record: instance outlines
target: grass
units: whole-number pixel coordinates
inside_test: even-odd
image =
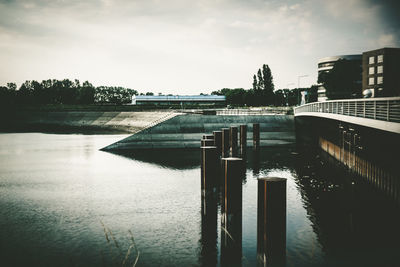
[[[108,246],[110,254],[112,257],[112,263],[117,266],[131,266],[135,267],[137,264],[139,259],[140,253],[135,242],[134,237],[130,229],[129,232],[128,230],[130,243],[128,248],[125,253],[112,232],[101,220],[100,222],[103,228],[104,233]],[[104,254],[102,253],[103,264],[104,262]]]

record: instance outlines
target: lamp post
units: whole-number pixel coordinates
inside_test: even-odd
[[[298,105],[299,105],[301,101],[300,100],[300,79],[306,77],[308,77],[308,75],[301,75],[299,76],[298,77],[298,89],[297,87],[298,91],[297,93],[298,97]]]

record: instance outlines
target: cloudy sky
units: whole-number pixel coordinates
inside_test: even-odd
[[[88,80],[95,85],[117,85],[136,89],[142,92],[189,94],[207,93],[222,88],[251,87],[253,74],[264,64],[268,64],[272,71],[276,88],[297,87],[299,76],[309,75],[300,79],[301,88],[316,83],[318,59],[327,56],[357,53],[383,47],[400,47],[400,0],[336,0],[332,1],[312,0],[201,0],[197,1],[181,0],[22,0],[0,0],[0,85],[15,81],[18,86],[25,80],[62,79],[67,78],[71,79]]]

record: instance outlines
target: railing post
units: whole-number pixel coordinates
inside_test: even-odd
[[[355,112],[354,116],[357,117],[358,110],[357,101],[355,101]]]
[[[373,109],[374,115],[374,119],[376,119],[376,102],[374,99],[374,111]]]
[[[363,104],[363,116],[365,119],[366,115],[366,102],[364,99]]]
[[[390,106],[390,102],[391,101],[387,100],[387,121],[390,121],[390,114],[389,116],[390,112],[390,108],[389,104]]]

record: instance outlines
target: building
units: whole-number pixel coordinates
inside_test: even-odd
[[[330,71],[334,66],[337,61],[342,60],[346,60],[354,62],[358,62],[361,67],[362,63],[362,55],[360,54],[356,54],[354,55],[343,55],[327,57],[323,58],[318,61],[318,77],[321,73],[325,73]],[[324,101],[328,100],[328,99],[326,95],[326,90],[322,84],[318,84],[318,101]],[[355,77],[355,78],[360,84],[361,86],[361,74],[360,72],[360,77]]]
[[[160,105],[170,105],[177,104],[181,105],[186,104],[220,104],[218,105],[224,104],[226,99],[225,96],[211,95],[191,95],[193,96],[187,95],[171,95],[165,96],[163,95],[159,96],[155,96],[134,95],[132,98],[132,105],[143,105],[147,104]]]
[[[377,97],[400,96],[400,70],[399,66],[400,60],[400,48],[382,48],[380,49],[364,52],[362,56],[363,64],[362,86],[364,97]]]

